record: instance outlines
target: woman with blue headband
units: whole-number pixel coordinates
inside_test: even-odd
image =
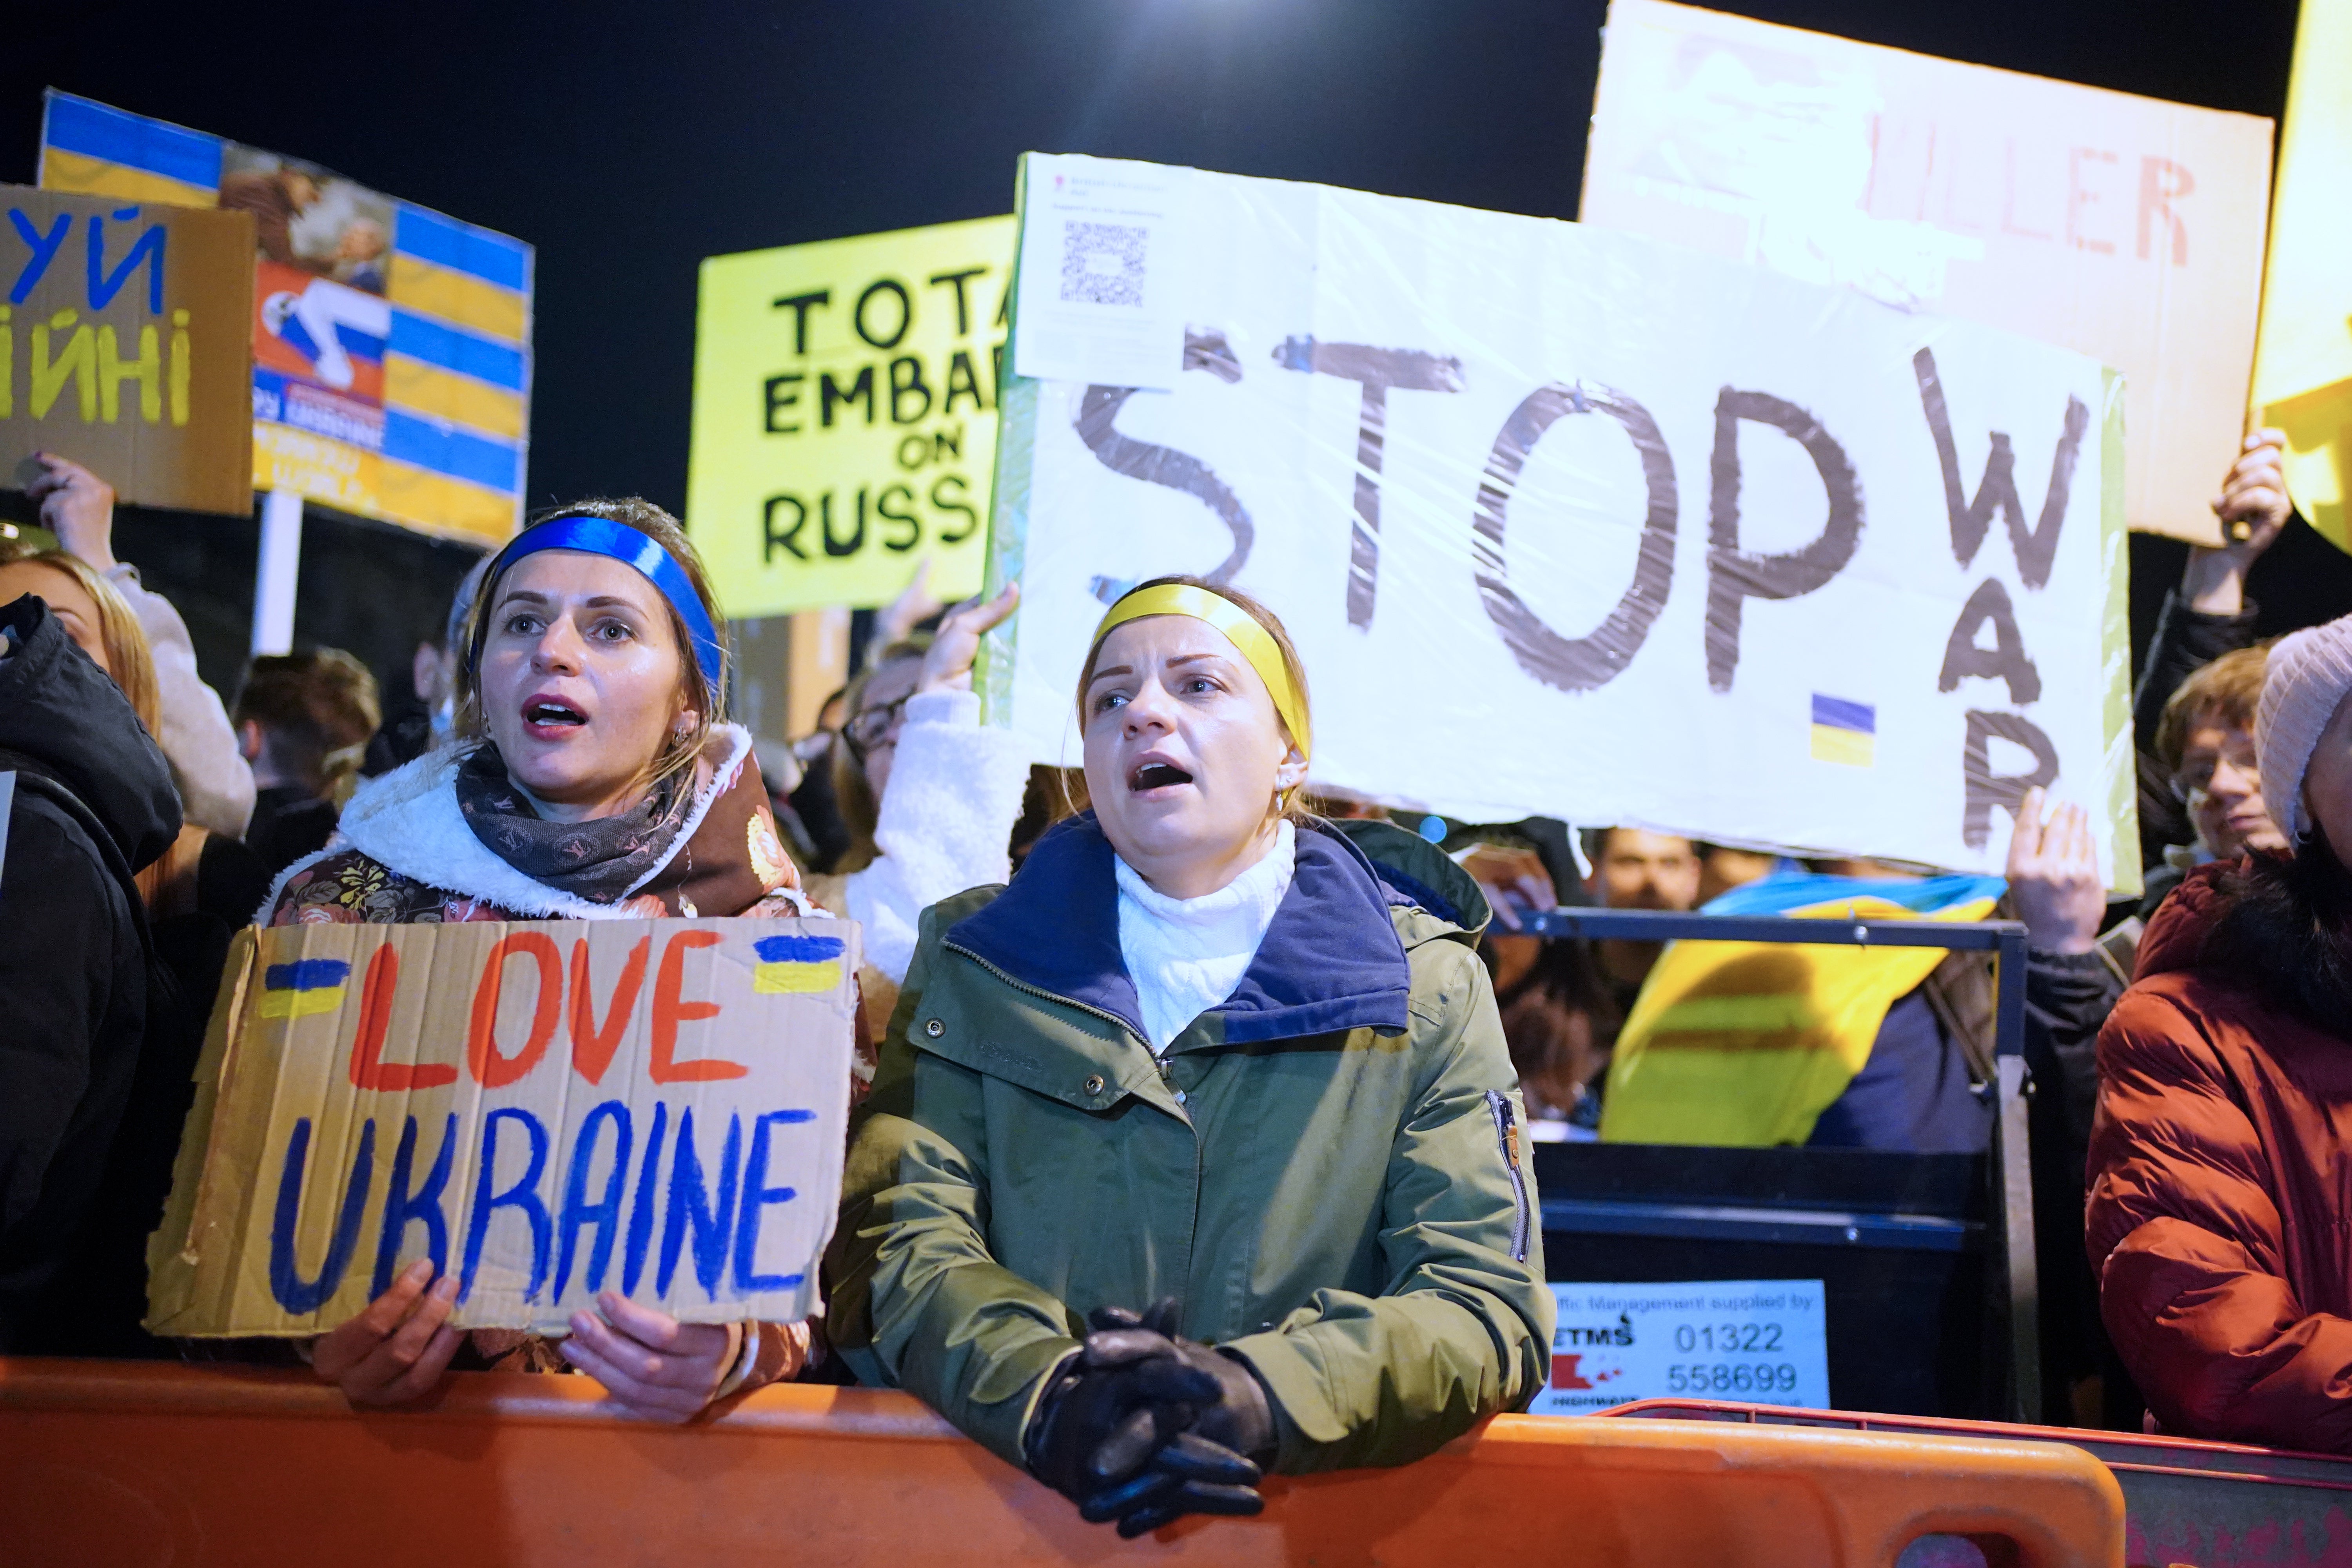
[[[265,923],[378,923],[761,915],[811,912],[779,839],[747,731],[722,721],[728,680],[717,606],[698,557],[676,521],[648,502],[634,500],[572,505],[525,530],[488,564],[458,668],[457,742],[367,784],[346,806],[336,842],[283,872],[262,915]],[[608,1292],[598,1313],[575,1313],[560,1350],[517,1333],[477,1331],[463,1348],[489,1364],[556,1371],[564,1361],[596,1377],[631,1414],[675,1421],[688,1420],[715,1397],[798,1372],[810,1343],[805,1324],[689,1325]],[[359,1317],[310,1343],[311,1364],[358,1405],[397,1405],[427,1393],[467,1338],[446,1325],[458,1282],[421,1259]]]
[[[930,908],[854,1136],[828,1279],[828,1333],[861,1380],[915,1391],[968,1434],[1131,1537],[1190,1512],[1255,1513],[1260,1473],[1401,1463],[1426,1454],[1488,1414],[1524,1407],[1545,1380],[1553,1325],[1532,1182],[1520,1153],[1521,1100],[1475,940],[1488,911],[1474,882],[1433,847],[1387,824],[1323,822],[1295,808],[1313,748],[1306,679],[1280,622],[1244,594],[1172,577],[1136,588],[1104,616],[1078,683],[1090,811],[1047,833],[1007,887],[974,889]]]

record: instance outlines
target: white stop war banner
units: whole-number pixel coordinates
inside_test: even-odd
[[[1080,321],[1134,309],[1110,363],[1134,366],[1155,331],[1182,364],[1168,391],[1013,374],[1003,395],[990,571],[1024,584],[1021,613],[992,639],[982,683],[992,721],[1024,734],[1040,762],[1080,763],[1073,687],[1106,604],[1139,580],[1181,572],[1230,583],[1265,600],[1294,635],[1310,679],[1318,785],[1477,822],[1536,816],[1649,827],[1756,847],[1998,870],[2022,790],[2036,783],[2091,811],[2111,888],[2137,887],[2118,375],[2079,354],[1616,232],[1342,190],[1088,158],[1026,156],[1013,363],[1085,374]],[[1055,325],[1050,354],[1024,355],[1024,314]]]

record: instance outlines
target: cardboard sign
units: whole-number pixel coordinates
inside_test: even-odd
[[[1312,695],[1315,782],[1397,805],[1492,823],[1538,814],[1770,847],[1998,870],[2021,792],[2040,783],[2092,812],[2113,887],[2137,886],[2117,379],[2081,355],[1618,233],[1315,186],[1195,173],[1189,181],[1188,368],[1171,393],[1013,377],[1003,411],[992,574],[1023,581],[1021,612],[992,639],[981,683],[993,721],[1027,736],[1036,761],[1080,760],[1073,688],[1104,607],[1137,581],[1180,571],[1234,584],[1270,604],[1300,647]]]
[[[859,931],[851,921],[740,919],[386,925],[314,924],[248,931],[237,938],[222,984],[163,1223],[150,1243],[150,1331],[166,1336],[311,1335],[352,1318],[419,1256],[463,1279],[454,1324],[558,1332],[604,1288],[690,1321],[798,1321],[816,1305],[816,1264],[833,1227],[844,1161]]]
[[[42,188],[250,213],[255,269],[243,309],[251,340],[252,485],[296,492],[341,510],[478,544],[500,543],[517,526],[523,491],[530,384],[532,248],[520,241],[387,196],[314,164],[52,90],[46,101],[40,173]]]
[[[1900,307],[1948,313],[2075,350],[2123,372],[2131,441],[2126,509],[2130,526],[2211,544],[2219,528],[2209,504],[2235,458],[2242,427],[2263,263],[2271,121],[1979,67],[1654,0],[1611,0],[1579,216],[1586,224],[1646,234],[1816,282],[1849,285]]]
[[[62,454],[105,478],[123,500],[144,505],[233,513],[250,511],[250,426],[246,391],[252,362],[244,323],[253,290],[252,222],[243,215],[201,212],[0,185],[9,221],[0,235],[0,275],[7,284],[0,307],[0,472],[12,472],[35,450]]]
[[[2302,0],[2280,152],[2253,393],[2263,423],[2282,427],[2288,439],[2288,488],[2304,517],[2339,547],[2352,552],[2352,88],[2346,76],[2352,60],[2352,0]]]
[[[1003,216],[709,258],[701,266],[687,522],[734,616],[760,616],[828,606],[885,605],[906,588],[919,561],[929,559],[929,591],[950,601],[973,593],[982,579],[1014,220]]]
[[[1582,1415],[1642,1399],[1677,1397],[1817,1408],[1830,1407],[1823,1288],[1820,1280],[1741,1280],[1628,1285],[1552,1283],[1558,1313],[1548,1384],[1530,1406],[1530,1415]]]

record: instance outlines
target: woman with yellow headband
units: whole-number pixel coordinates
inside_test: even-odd
[[[1553,1324],[1531,1180],[1518,1152],[1523,1108],[1475,941],[1488,911],[1474,883],[1432,846],[1387,824],[1321,822],[1295,808],[1313,748],[1306,679],[1280,622],[1244,594],[1185,577],[1146,583],[1114,605],[1098,629],[1076,693],[1091,810],[1048,833],[1008,887],[974,889],[930,909],[856,1132],[830,1275],[829,1330],[860,1379],[915,1391],[970,1435],[1130,1536],[1189,1512],[1255,1513],[1260,1473],[1402,1463],[1426,1454],[1488,1414],[1524,1407],[1543,1382]]]

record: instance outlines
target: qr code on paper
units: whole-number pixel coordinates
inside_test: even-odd
[[[1147,229],[1139,226],[1066,220],[1059,298],[1064,301],[1141,308],[1145,277]]]

